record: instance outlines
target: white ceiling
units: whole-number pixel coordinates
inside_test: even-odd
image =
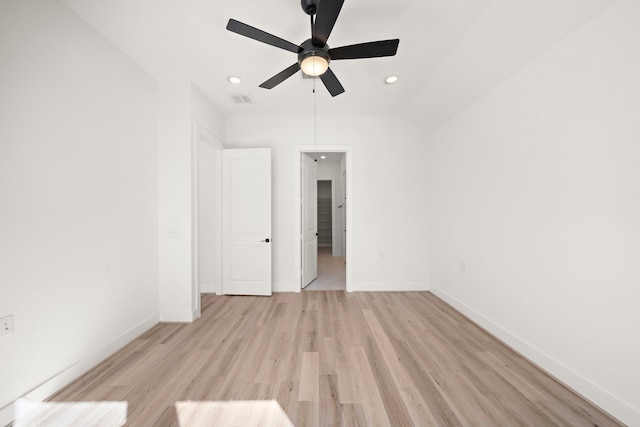
[[[393,38],[401,39],[396,57],[331,62],[331,67],[347,91],[333,99],[318,80],[317,109],[318,115],[339,114],[401,114],[427,129],[437,126],[522,67],[601,11],[615,0],[346,0],[328,43],[332,47]],[[303,80],[300,72],[272,90],[261,89],[258,85],[296,61],[296,54],[240,36],[225,29],[228,19],[233,18],[298,44],[310,37],[310,18],[303,12],[297,0],[61,0],[69,7],[160,82],[193,81],[226,116],[251,115],[308,115],[314,112],[313,80]],[[256,103],[250,105],[235,105],[228,94],[249,94]],[[400,80],[396,85],[386,85],[383,80],[389,74],[399,74]],[[226,79],[233,74],[243,79],[240,85],[232,85]]]
[[[328,163],[339,163],[344,155],[344,152],[319,152],[315,153],[308,153],[311,157],[316,158],[320,161],[322,161]],[[321,159],[321,156],[325,156],[325,159]]]

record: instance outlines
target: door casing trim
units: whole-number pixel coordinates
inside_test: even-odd
[[[346,292],[353,292],[353,263],[354,259],[353,216],[354,211],[353,196],[353,163],[354,153],[352,145],[323,145],[319,146],[309,145],[296,145],[294,152],[294,194],[293,200],[294,212],[293,218],[294,232],[294,255],[293,259],[294,275],[297,279],[296,292],[301,292],[302,288],[301,233],[301,153],[328,152],[345,153],[346,183],[346,243],[345,253],[346,259]]]

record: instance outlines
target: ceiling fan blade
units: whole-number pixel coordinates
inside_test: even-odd
[[[399,43],[399,39],[394,39],[392,40],[388,40],[371,42],[352,45],[330,49],[329,54],[332,60],[354,59],[380,57],[393,56],[396,54]]]
[[[248,25],[233,19],[229,19],[226,29],[233,32],[276,47],[296,53],[299,51],[299,46],[273,35]]]
[[[259,86],[266,89],[271,89],[290,77],[297,72],[300,68],[299,64],[295,63],[266,81]]]
[[[323,47],[326,43],[337,19],[344,2],[344,0],[319,0],[318,7],[312,32],[312,43],[316,46]]]
[[[320,78],[329,92],[334,97],[344,92],[345,90],[331,69],[327,69],[325,73],[320,76]]]

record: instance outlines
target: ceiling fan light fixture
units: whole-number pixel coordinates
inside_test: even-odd
[[[233,84],[237,84],[241,83],[242,80],[239,77],[235,76],[229,76],[228,79],[229,82]]]
[[[314,55],[313,54],[302,57],[300,61],[300,67],[303,72],[307,75],[312,77],[319,76],[325,73],[329,66],[329,59],[321,55]]]

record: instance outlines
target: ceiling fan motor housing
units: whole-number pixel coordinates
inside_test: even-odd
[[[326,44],[322,47],[319,47],[313,44],[311,39],[308,39],[300,45],[298,56],[298,61],[304,73],[303,61],[308,58],[313,56],[323,58],[326,62],[327,67],[330,60],[329,48]]]

